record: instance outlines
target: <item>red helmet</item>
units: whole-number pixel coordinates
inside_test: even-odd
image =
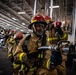
[[[31,24],[27,27],[30,29],[32,29],[32,25],[35,24],[40,23],[44,24],[45,27],[47,24],[45,20],[44,16],[40,15],[37,15],[33,17],[31,21]]]
[[[23,37],[23,33],[19,31],[20,32],[18,32],[14,35],[14,39],[22,39]]]
[[[14,30],[10,30],[10,34],[9,32],[10,35],[14,35],[15,31]]]
[[[47,23],[51,22],[52,20],[49,16],[45,16],[45,19]]]
[[[45,19],[47,23],[46,29],[50,29],[53,28],[53,27],[54,23],[53,25],[54,21],[51,20],[53,19],[49,18],[51,17],[47,15],[46,14]]]
[[[11,30],[12,33],[14,33],[14,30]]]
[[[63,24],[60,22],[56,22],[56,26],[61,26]]]

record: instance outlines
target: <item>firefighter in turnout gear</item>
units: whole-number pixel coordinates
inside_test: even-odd
[[[11,47],[15,42],[14,37],[15,31],[13,30],[12,29],[8,35],[7,34],[8,37],[6,41],[6,51],[9,51],[9,47],[10,49]]]
[[[66,32],[61,28],[61,24],[62,26],[61,22],[57,21],[59,22],[56,22],[52,21],[50,17],[49,16],[45,16],[46,22],[48,23],[47,28],[46,34],[48,34],[47,37],[48,35],[47,41],[51,43],[49,44],[56,44],[58,41],[63,40],[67,40],[68,37]]]
[[[38,75],[58,75],[57,69],[55,68],[51,69],[53,68],[50,68],[54,66],[50,64],[51,61],[50,60],[51,54],[52,56],[52,51],[51,50],[47,50],[45,53],[44,62],[40,68],[38,69],[37,74]],[[49,31],[47,29],[49,28],[47,24],[45,33],[47,36],[46,40],[47,40],[47,45],[51,46],[49,45],[51,45],[49,41],[47,39],[49,38]],[[45,19],[48,25],[48,23],[53,23],[53,22],[49,16],[45,16]]]
[[[9,44],[11,44],[9,49],[8,52],[8,57],[12,63],[13,75],[18,75],[19,73],[20,68],[21,70],[21,64],[14,61],[14,54],[15,52],[20,39],[22,39],[23,35],[22,32],[17,32],[16,34],[9,39]]]
[[[21,63],[21,68],[19,72],[21,75],[36,75],[37,72],[40,67],[42,67],[42,66],[46,60],[50,57],[50,51],[49,50],[45,51],[45,52],[41,50],[42,51],[38,51],[37,49],[39,46],[43,46],[47,44],[46,36],[45,31],[46,26],[47,24],[43,16],[41,15],[37,15],[33,17],[31,21],[31,23],[28,27],[28,28],[33,30],[33,33],[31,33],[30,37],[27,42],[27,38],[29,36],[24,35],[26,36],[22,36],[24,37],[20,40],[18,45],[14,54],[14,61],[20,63]],[[23,45],[25,45],[27,43],[27,48],[25,48],[26,46],[23,47]],[[55,75],[57,74],[52,74]]]
[[[48,44],[52,45],[56,45],[59,41],[63,40],[67,40],[68,36],[66,32],[65,33],[61,27],[61,22],[57,21],[59,22],[56,22],[52,21],[50,17],[49,16],[45,16],[46,22],[48,23],[47,30],[46,31]],[[66,75],[66,68],[65,63],[67,59],[67,53],[61,51],[62,59],[62,63],[61,64],[56,66],[56,67],[58,74],[59,75]],[[59,61],[58,60],[58,62],[59,62]]]

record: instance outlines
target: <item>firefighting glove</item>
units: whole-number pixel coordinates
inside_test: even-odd
[[[56,31],[59,35],[60,36],[64,35],[63,34],[63,32],[60,26],[57,26],[55,29],[55,33]]]

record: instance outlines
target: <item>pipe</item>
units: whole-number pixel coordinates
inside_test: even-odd
[[[20,15],[16,14],[18,13],[16,12],[10,8],[6,5],[0,2],[0,4],[1,8],[2,8],[7,11],[10,11],[8,12],[15,16],[22,21],[23,21],[27,24],[31,23],[28,21]]]
[[[35,0],[34,3],[34,16],[36,13],[36,6],[37,0]]]
[[[29,21],[31,20],[31,18],[26,12],[26,10],[24,15],[20,15],[25,18]],[[13,6],[17,8],[17,10],[23,10],[14,3],[10,3],[9,5],[10,5],[12,9]]]
[[[50,7],[51,5],[50,12],[50,17],[52,18],[53,6],[53,0],[50,0]]]

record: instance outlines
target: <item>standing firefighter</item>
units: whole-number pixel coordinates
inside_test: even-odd
[[[12,63],[13,75],[18,75],[18,73],[21,68],[21,63],[15,61],[14,58],[14,54],[18,45],[19,41],[23,38],[23,36],[22,32],[17,32],[16,34],[9,39],[9,44],[8,42],[9,47],[8,52],[8,57]]]
[[[14,56],[14,61],[18,63],[20,62],[21,63],[21,67],[20,71],[19,71],[21,75],[36,75],[37,71],[44,63],[50,56],[50,51],[48,50],[44,52],[45,51],[40,50],[42,51],[38,51],[37,48],[40,46],[45,46],[47,41],[46,40],[45,30],[47,23],[45,21],[44,17],[41,15],[36,15],[36,16],[32,18],[31,23],[29,26],[30,27],[28,28],[33,30],[33,33],[29,36],[30,35],[26,36],[28,37],[24,36],[23,37],[20,41],[16,49]],[[45,52],[45,56],[44,55]]]
[[[49,16],[45,16],[46,22],[48,23],[47,30],[46,31],[48,44],[52,45],[56,45],[59,41],[63,40],[67,40],[67,35],[63,30],[61,27],[61,22],[53,22]],[[56,65],[56,68],[58,72],[58,75],[66,75],[66,69],[65,62],[67,59],[67,54],[66,53],[61,51],[61,56],[57,59],[61,59],[59,60],[58,60],[57,64],[60,60],[60,64]],[[50,56],[52,57],[50,58],[54,60],[54,58],[52,58],[54,56]],[[54,53],[56,52],[51,52]],[[62,64],[61,62],[62,60]],[[51,61],[52,61],[53,60],[51,60]]]
[[[51,43],[49,44],[56,44],[58,41],[63,40],[67,40],[68,36],[67,38],[67,33],[65,33],[63,29],[61,27],[62,23],[61,25],[61,22],[57,21],[59,22],[56,22],[52,21],[50,17],[49,16],[45,16],[45,19],[47,23],[48,23],[47,28],[46,34],[48,34],[47,37],[48,35],[47,41]]]

